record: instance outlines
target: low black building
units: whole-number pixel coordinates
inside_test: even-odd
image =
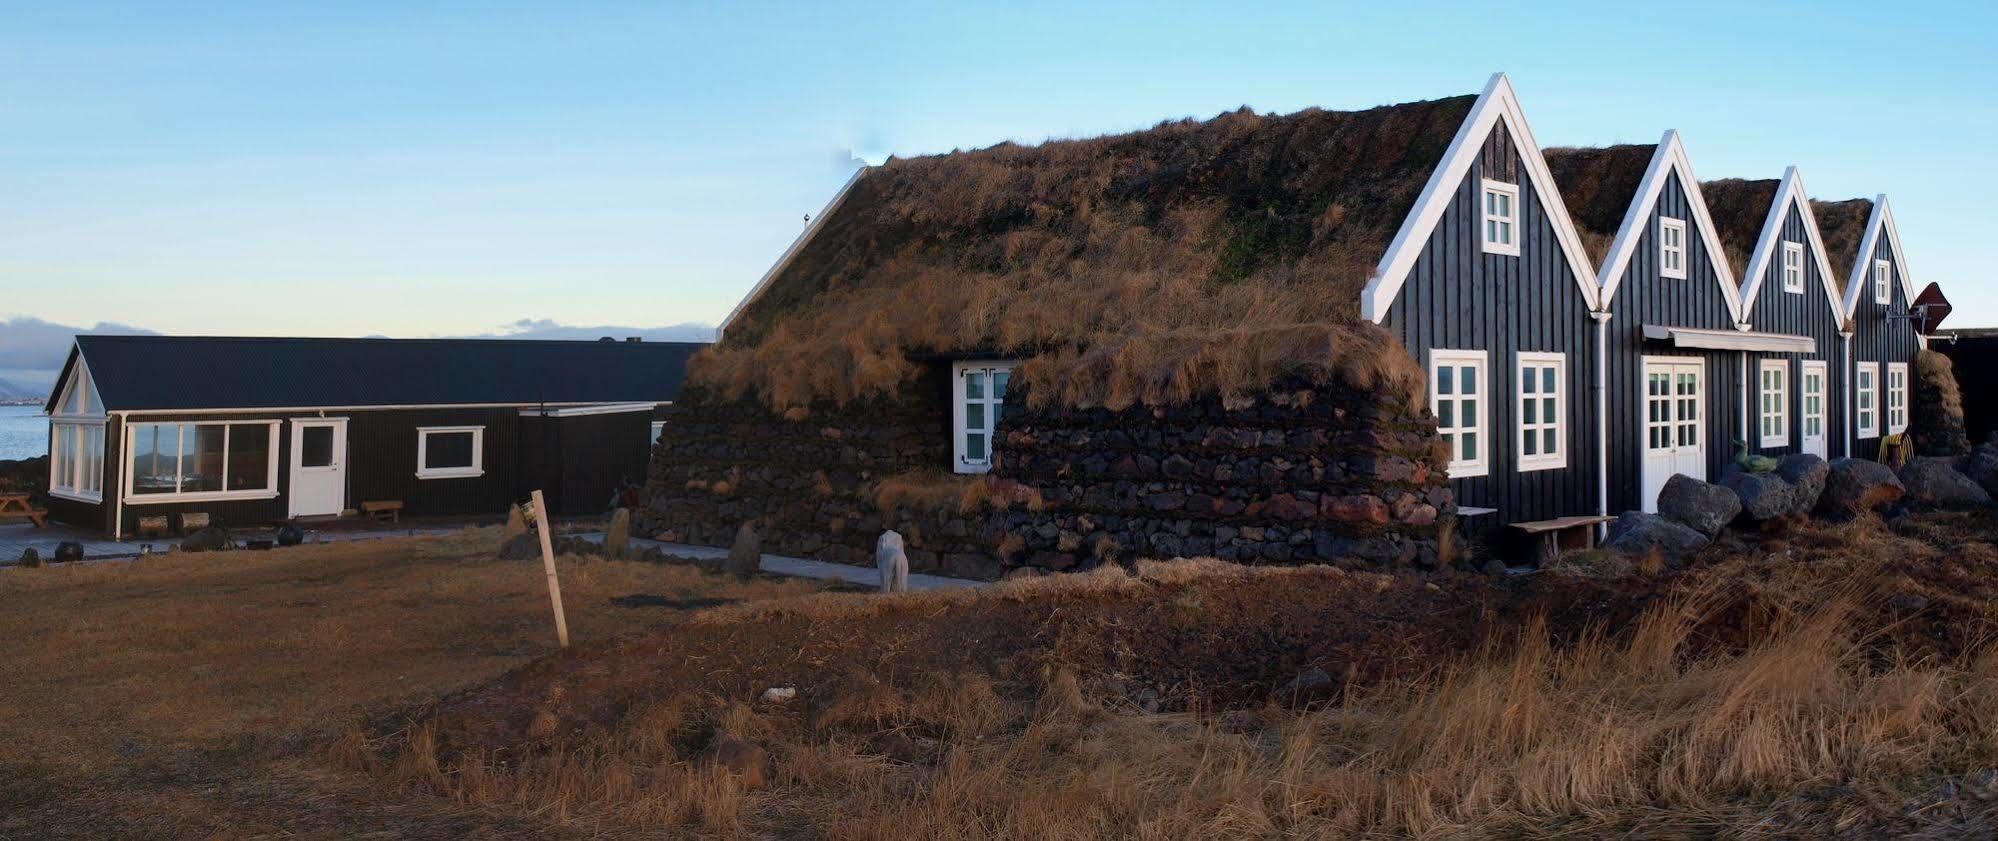
[[[601,512],[624,481],[642,482],[660,411],[676,398],[695,342],[241,338],[235,337],[78,336],[45,410],[50,417],[50,514],[57,521],[123,536],[137,533],[141,517],[199,514],[235,526],[352,514],[366,503],[396,503],[409,515],[495,514],[539,488],[556,514]]]

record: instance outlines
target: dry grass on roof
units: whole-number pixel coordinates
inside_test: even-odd
[[[1873,209],[1873,201],[1866,199],[1850,199],[1836,202],[1812,201],[1812,210],[1834,272],[1843,278],[1850,274]]]
[[[893,394],[917,370],[910,357],[987,350],[1032,360],[1020,374],[1036,398],[1114,407],[1178,402],[1200,394],[1239,395],[1296,371],[1341,377],[1363,387],[1420,376],[1386,332],[1358,322],[1358,295],[1472,103],[1461,97],[1354,112],[1306,111],[1278,117],[1237,110],[1206,121],[1173,121],[1133,134],[898,160],[868,172],[792,263],[693,366],[692,378],[737,398],[754,396],[779,409]]]
[[[1656,149],[1656,144],[1627,144],[1607,147],[1581,148],[1564,147],[1543,149],[1543,155],[1558,186],[1563,201],[1577,227],[1593,263],[1601,264],[1627,213]]]
[[[1750,279],[1742,275],[1759,238],[1779,186],[1776,180],[1723,179],[1701,183],[1701,191],[1726,253],[1726,258],[1737,274],[1737,281],[1745,286]]]

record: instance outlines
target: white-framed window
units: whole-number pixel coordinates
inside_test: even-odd
[[[1561,468],[1566,467],[1565,424],[1565,356],[1557,353],[1523,352],[1517,355],[1517,433],[1518,470],[1527,471]]]
[[[422,479],[465,478],[483,476],[483,426],[439,426],[418,428],[416,477]]]
[[[87,367],[79,361],[67,383],[50,418],[50,474],[48,486],[51,496],[93,503],[102,501],[105,449],[105,415]]]
[[[1659,233],[1660,261],[1660,272],[1662,277],[1680,279],[1687,278],[1687,249],[1686,240],[1687,228],[1685,220],[1661,216]]]
[[[1878,392],[1879,362],[1860,362],[1855,365],[1855,426],[1858,438],[1873,438],[1879,436],[1879,417]]]
[[[127,503],[138,504],[243,498],[271,498],[277,495],[279,420],[217,420],[211,421],[137,422],[127,425],[126,441]]]
[[[1486,402],[1489,389],[1487,355],[1485,351],[1435,349],[1430,351],[1430,406],[1437,419],[1439,433],[1450,450],[1449,475],[1454,478],[1488,475],[1489,469],[1488,407]]]
[[[1766,447],[1787,445],[1789,438],[1789,364],[1786,359],[1761,360],[1759,367],[1759,389],[1758,393],[1760,445]]]
[[[1801,243],[1785,241],[1782,245],[1782,287],[1787,293],[1802,293],[1804,286],[1803,247]]]
[[[1807,360],[1802,363],[1800,396],[1802,407],[1800,421],[1802,442],[1807,444],[1813,440],[1825,438],[1826,422],[1827,364],[1823,361]]]
[[[1520,254],[1518,223],[1519,187],[1515,184],[1486,179],[1482,183],[1481,199],[1482,217],[1482,241],[1484,253],[1516,256]]]
[[[1886,370],[1885,413],[1887,426],[1886,430],[1887,434],[1898,434],[1906,430],[1909,424],[1908,401],[1909,367],[1907,363],[1887,363]]]
[[[1892,265],[1887,260],[1876,260],[1873,265],[1873,279],[1874,299],[1877,304],[1886,305],[1891,302]]]
[[[982,360],[954,363],[953,368],[953,470],[957,473],[971,474],[989,472],[993,463],[993,452],[996,446],[995,435],[1002,411],[1004,397],[1015,362]]]
[[[648,444],[655,443],[661,438],[665,425],[665,421],[661,420],[652,420],[649,426],[650,434],[648,440]]]

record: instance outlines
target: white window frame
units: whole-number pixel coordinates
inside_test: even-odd
[[[991,375],[1003,372],[1010,377],[1018,362],[1007,360],[970,360],[953,363],[951,379],[953,419],[952,430],[953,472],[961,474],[982,474],[990,471],[997,446],[995,431],[1000,418],[1004,397],[1004,390],[991,388]],[[988,377],[982,397],[974,399],[966,396],[965,379],[971,374],[980,374]],[[969,458],[966,437],[972,433],[985,434],[985,457],[978,459]],[[973,401],[983,406],[983,425],[978,429],[968,429],[968,407]]]
[[[1516,256],[1520,255],[1520,187],[1515,184],[1483,178],[1479,196],[1480,218],[1480,231],[1483,253]],[[1508,213],[1502,215],[1494,212],[1494,195],[1505,197]],[[1498,235],[1501,231],[1506,235],[1502,239]]]
[[[650,436],[648,440],[648,446],[657,443],[663,433],[665,421],[661,420],[652,420],[649,425],[650,432]]]
[[[1516,355],[1515,376],[1515,442],[1518,472],[1566,468],[1568,399],[1566,377],[1566,358],[1564,354],[1543,352],[1521,352]],[[1544,443],[1543,433],[1550,430],[1555,434],[1553,450],[1527,454],[1529,440],[1537,437]],[[1528,384],[1544,381],[1544,371],[1550,368],[1554,371],[1554,388],[1551,394],[1540,391],[1529,392]],[[1550,396],[1555,406],[1551,418],[1544,411],[1536,415],[1534,423],[1527,422],[1529,402],[1538,401],[1543,410]]]
[[[1429,372],[1430,409],[1439,422],[1439,435],[1448,436],[1451,452],[1447,470],[1450,478],[1462,478],[1488,475],[1490,470],[1491,435],[1489,418],[1492,387],[1487,352],[1482,350],[1431,349],[1430,354]],[[1437,371],[1444,364],[1453,368],[1471,367],[1476,370],[1478,387],[1468,398],[1474,401],[1474,410],[1468,420],[1461,404],[1466,399],[1459,388],[1452,388],[1452,394],[1447,397],[1439,393]],[[1467,432],[1477,435],[1476,458],[1462,459],[1459,435]],[[1453,426],[1442,427],[1440,405],[1447,400],[1453,403]]]
[[[1802,293],[1804,289],[1804,252],[1802,243],[1784,241],[1782,252],[1782,288],[1788,293]]]
[[[1785,359],[1764,359],[1758,365],[1757,390],[1758,445],[1765,448],[1787,446],[1790,440],[1790,362]]]
[[[1876,362],[1858,362],[1855,367],[1854,385],[1855,425],[1858,438],[1879,438],[1879,421],[1880,417],[1879,394],[1880,365]]]
[[[1886,364],[1884,396],[1884,413],[1887,434],[1900,434],[1909,427],[1909,364],[1897,362]]]
[[[424,426],[417,429],[417,451],[415,476],[420,479],[476,478],[483,475],[483,440],[485,427],[481,425]],[[465,467],[427,468],[427,439],[432,435],[465,432],[472,433],[472,465]]]
[[[87,365],[80,358],[65,386],[49,419],[49,467],[48,494],[53,497],[94,504],[103,502],[106,417]]]
[[[1873,282],[1875,303],[1886,306],[1891,300],[1892,265],[1889,261],[1883,259],[1873,261]]]
[[[1660,216],[1659,237],[1659,268],[1661,277],[1672,279],[1684,279],[1688,277],[1687,258],[1688,253],[1687,240],[1687,225],[1684,219]]]
[[[122,437],[123,445],[121,455],[122,499],[126,504],[137,505],[249,499],[272,499],[279,496],[278,479],[280,457],[279,434],[280,421],[276,419],[256,418],[250,419],[206,420],[133,420],[126,423]],[[217,491],[181,491],[139,494],[133,491],[133,463],[137,433],[142,427],[169,426],[182,427],[225,426],[222,450],[222,476],[228,476],[229,437],[235,433],[231,427],[265,425],[267,437],[267,471],[264,487],[231,491],[226,489]],[[176,443],[176,464],[185,462]],[[182,479],[177,472],[176,483],[177,489]],[[187,439],[183,431],[177,441]]]
[[[1823,360],[1807,360],[1801,361],[1798,382],[1799,404],[1800,409],[1798,435],[1800,445],[1813,438],[1828,440],[1829,419],[1827,403],[1830,395],[1828,365]],[[1816,411],[1812,410],[1811,401],[1813,396],[1806,384],[1814,371],[1818,378],[1817,402]],[[1815,422],[1817,434],[1812,436],[1810,427]]]

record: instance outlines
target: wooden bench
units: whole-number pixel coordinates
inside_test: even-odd
[[[1534,561],[1543,567],[1556,559],[1562,551],[1573,549],[1586,549],[1595,547],[1595,526],[1616,518],[1604,515],[1585,515],[1564,517],[1549,520],[1511,523],[1510,527],[1540,539]]]
[[[399,500],[380,500],[378,501],[363,501],[360,505],[360,509],[363,514],[383,523],[399,523],[399,514],[405,504]]]
[[[30,496],[25,493],[0,493],[0,519],[14,519],[25,518],[31,522],[35,528],[43,528],[47,526],[47,509],[34,507],[29,503]]]

